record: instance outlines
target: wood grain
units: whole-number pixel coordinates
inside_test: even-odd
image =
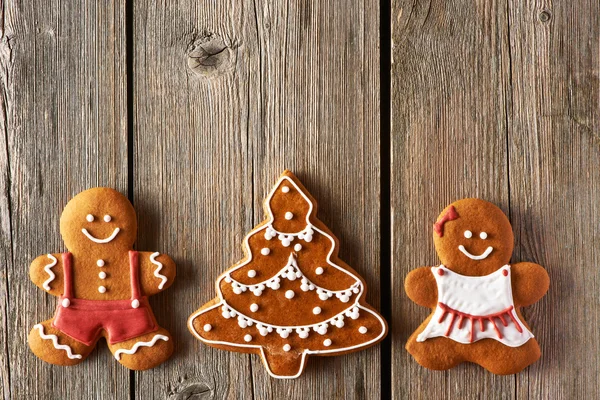
[[[0,55],[1,122],[0,179],[0,214],[1,226],[0,265],[2,305],[2,343],[0,350],[3,398],[89,398],[129,399],[129,372],[121,367],[103,345],[81,366],[69,368],[52,366],[36,358],[27,346],[27,335],[34,324],[52,317],[57,300],[37,288],[29,279],[29,264],[37,255],[65,250],[59,232],[59,219],[62,209],[71,196],[90,186],[107,185],[125,191],[127,187],[126,136],[126,112],[124,11],[119,2],[97,5],[93,0],[75,3],[50,1],[18,2],[9,0],[2,3]]]
[[[185,398],[195,391],[209,398],[376,398],[380,396],[378,347],[343,357],[326,358],[312,357],[302,378],[290,381],[271,380],[258,357],[212,349],[195,340],[187,331],[184,321],[197,308],[215,296],[214,281],[218,275],[242,257],[241,242],[248,231],[263,219],[262,200],[285,167],[294,171],[320,203],[320,217],[341,238],[341,257],[361,273],[372,287],[367,299],[378,308],[379,237],[378,180],[378,25],[377,2],[360,2],[340,8],[335,2],[210,2],[178,1],[157,9],[151,1],[135,1],[134,79],[135,113],[135,204],[141,217],[139,248],[168,252],[178,263],[178,281],[169,292],[153,300],[159,321],[174,333],[178,345],[173,360],[155,370],[136,375],[136,397]]]

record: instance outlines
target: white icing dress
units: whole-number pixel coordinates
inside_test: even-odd
[[[486,338],[494,339],[510,347],[518,347],[527,342],[533,335],[520,320],[515,310],[512,292],[510,266],[506,265],[491,274],[484,276],[466,276],[453,272],[442,265],[430,268],[437,282],[438,296],[438,304],[431,320],[422,333],[418,335],[417,341],[422,342],[430,338],[444,336],[461,343],[467,344]]]

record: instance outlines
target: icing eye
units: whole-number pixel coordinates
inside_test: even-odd
[[[86,217],[86,220],[89,222],[93,222],[94,220],[94,216],[92,214],[88,214]]]
[[[469,238],[468,239],[472,237],[472,232],[468,230],[467,229],[464,233],[465,238]]]
[[[479,236],[482,239],[486,239],[488,236],[486,232],[481,232]]]
[[[111,220],[112,219],[110,215],[105,215],[103,218],[105,222],[110,222]]]

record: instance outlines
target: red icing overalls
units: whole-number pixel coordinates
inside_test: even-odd
[[[56,314],[51,325],[70,337],[89,346],[97,340],[104,329],[108,334],[108,343],[114,344],[152,332],[158,329],[146,297],[140,295],[138,251],[129,251],[131,292],[132,296],[130,300],[94,300],[78,299],[73,297],[72,262],[71,253],[62,253],[64,277],[64,294],[60,298]]]

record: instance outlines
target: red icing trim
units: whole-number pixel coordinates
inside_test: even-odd
[[[504,276],[508,276],[508,271],[505,269],[503,269],[502,273]]]
[[[63,276],[64,282],[64,289],[63,296],[69,299],[73,297],[72,278],[72,255],[69,251],[65,253],[62,253],[63,270],[64,278]]]
[[[448,210],[443,216],[443,217],[434,224],[434,230],[437,235],[441,237],[443,236],[443,234],[444,224],[449,221],[455,220],[455,219],[459,218],[459,216],[456,211],[454,206],[450,206]]]
[[[442,276],[444,275],[444,271],[440,268],[440,270],[439,268],[437,272],[438,274],[438,275]]]

